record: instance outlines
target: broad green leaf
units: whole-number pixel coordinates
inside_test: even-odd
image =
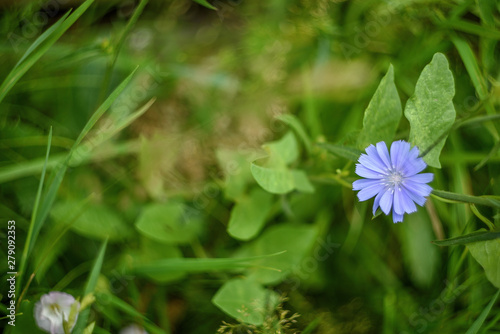
[[[86,296],[94,292],[101,270],[107,245],[107,239],[102,244],[86,283],[85,289],[82,295]],[[81,332],[85,329],[87,325],[87,321],[90,313],[90,308],[87,308],[80,312],[77,322],[73,331],[73,333],[77,333]]]
[[[291,172],[293,177],[294,183],[294,187],[299,191],[306,193],[312,193],[316,190],[315,189],[307,177],[307,175],[304,171],[298,170],[292,170]]]
[[[425,154],[423,157],[427,164],[434,167],[440,168],[439,156],[449,132],[454,122],[456,114],[452,100],[455,93],[454,82],[446,57],[440,53],[436,53],[431,62],[423,70],[417,82],[414,95],[408,101],[405,108],[405,115],[410,124],[410,142],[419,147],[421,154]]]
[[[303,171],[299,170],[290,170],[286,168],[275,169],[262,167],[252,162],[251,171],[258,184],[265,190],[274,194],[285,194],[295,189],[304,192],[314,192],[314,188]]]
[[[224,193],[226,198],[234,201],[244,195],[247,186],[252,180],[252,176],[250,168],[250,163],[245,155],[238,152],[222,149],[216,150],[216,155],[220,169],[223,171],[225,179]]]
[[[284,194],[289,192],[294,189],[295,185],[294,177],[290,170],[289,171],[286,167],[276,168],[277,169],[262,167],[252,162],[251,167],[251,171],[253,176],[259,185],[265,190],[271,193],[276,194]]]
[[[390,65],[387,73],[381,81],[364,114],[363,127],[358,140],[358,147],[363,149],[370,145],[383,141],[387,143],[392,142],[402,115],[402,108],[401,103],[394,81],[394,73],[393,66]]]
[[[281,282],[294,271],[313,246],[316,240],[318,232],[314,226],[306,225],[300,225],[283,224],[270,227],[260,237],[249,244],[243,246],[241,250],[237,253],[237,256],[256,256],[285,251],[281,254],[274,257],[264,258],[256,263],[260,266],[249,269],[249,277],[263,284],[275,285]]]
[[[118,214],[110,208],[100,204],[83,204],[82,202],[73,200],[65,200],[54,205],[51,211],[51,215],[54,220],[63,225],[71,225],[71,230],[86,237],[99,240],[109,239],[111,241],[123,240],[129,237],[133,234],[132,230]]]
[[[264,225],[272,206],[272,195],[258,188],[251,190],[249,195],[240,199],[232,209],[228,227],[228,233],[234,238],[242,240],[249,240],[256,236],[260,231]]]
[[[284,137],[277,141],[265,144],[263,147],[270,155],[264,159],[258,159],[258,165],[255,160],[251,165],[251,173],[259,185],[265,190],[271,193],[278,194],[285,194],[295,189],[307,192],[313,192],[314,190],[305,173],[299,170],[291,170],[287,165],[295,161],[299,155],[298,146],[295,137],[292,132],[288,132]]]
[[[298,159],[299,153],[297,142],[293,133],[289,131],[280,139],[276,141],[267,143],[262,146],[268,152],[270,156],[274,161],[278,159],[287,165]]]
[[[266,289],[254,281],[249,279],[234,278],[226,282],[216,293],[212,300],[213,304],[232,317],[241,322],[259,326],[263,324],[266,314],[270,314],[278,304],[279,300],[279,295],[274,291]]]
[[[364,152],[358,149],[346,146],[336,144],[328,143],[318,143],[317,145],[325,149],[332,154],[336,156],[344,158],[352,161],[357,162],[360,156],[360,155]]]
[[[309,136],[306,132],[302,124],[298,118],[293,115],[289,114],[282,114],[276,117],[278,119],[287,124],[292,128],[293,128],[299,137],[303,142],[307,152],[310,153],[312,149],[312,145],[311,140]]]
[[[145,207],[135,223],[137,230],[143,235],[149,238],[165,244],[185,244],[191,242],[197,235],[200,231],[201,227],[201,223],[199,217],[191,211],[186,205],[181,202],[172,201],[164,204],[151,204]]]
[[[500,288],[500,240],[499,238],[491,240],[485,241],[481,241],[473,243],[467,244],[468,249],[477,262],[484,268],[486,276],[488,279],[495,287]]]

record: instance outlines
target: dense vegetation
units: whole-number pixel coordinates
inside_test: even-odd
[[[1,3],[0,146],[2,241],[2,323],[7,333],[40,333],[41,302],[69,298],[63,333],[118,333],[131,323],[152,333],[500,333],[500,306],[497,299],[500,287],[500,66],[500,3],[494,0],[360,1],[266,1],[206,0],[77,1],[51,0]],[[360,202],[353,188],[357,160],[369,145],[384,141],[389,146],[398,139],[417,145],[433,179],[429,184],[434,190],[424,205],[398,223],[379,210],[372,215],[373,199]],[[46,308],[61,315],[56,301]]]

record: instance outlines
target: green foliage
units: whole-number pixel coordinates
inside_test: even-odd
[[[358,148],[363,149],[370,145],[383,141],[387,143],[391,142],[395,134],[402,115],[402,110],[401,103],[394,81],[394,67],[390,65],[386,75],[384,76],[364,113],[363,128],[358,139]]]
[[[313,192],[314,188],[310,183],[306,175],[303,171],[290,169],[288,165],[295,161],[299,155],[298,144],[292,132],[288,132],[283,138],[275,142],[268,143],[262,146],[269,154],[261,166],[254,162],[251,166],[251,171],[253,176],[259,185],[265,190],[271,193],[278,194],[285,194],[295,189],[305,192]]]
[[[20,60],[5,79],[0,87],[0,103],[12,88],[19,80],[52,46],[75,22],[90,6],[95,0],[87,0],[76,10],[69,16],[69,12],[65,15],[50,28],[45,31],[28,49]]]
[[[304,225],[280,224],[269,228],[256,240],[244,246],[237,254],[238,257],[260,256],[282,252],[281,254],[271,257],[265,257],[255,263],[258,265],[248,270],[248,278],[266,285],[274,285],[280,283],[296,269],[304,258],[311,250],[318,236],[318,232],[316,228],[312,226]]]
[[[245,279],[235,278],[226,282],[218,291],[213,298],[212,302],[223,311],[237,320],[241,322],[256,325],[263,325],[265,314],[275,308],[279,300],[279,296],[276,292],[266,289],[251,279]]]
[[[55,204],[51,211],[51,215],[54,220],[61,225],[70,227],[75,232],[81,235],[92,239],[101,240],[109,239],[111,241],[122,241],[130,238],[133,234],[132,230],[123,220],[117,212],[106,206],[97,204],[87,204],[73,200],[66,200],[66,201]]]
[[[500,257],[500,241],[497,237],[496,239],[484,241],[479,241],[467,244],[467,247],[474,258],[484,269],[488,279],[495,287],[500,288],[500,264],[498,260]]]
[[[181,202],[174,201],[163,204],[152,204],[145,207],[135,223],[135,225],[139,233],[155,241],[167,244],[183,244],[188,243],[194,239],[200,233],[201,225],[199,219]]]
[[[452,100],[455,94],[454,81],[446,57],[440,53],[436,53],[429,64],[423,70],[417,82],[414,95],[408,101],[405,108],[405,115],[410,123],[410,136],[409,141],[413,144],[419,147],[425,161],[429,166],[440,168],[439,156],[452,125],[455,120],[455,110]]]
[[[137,1],[135,5],[119,1],[87,1],[73,10],[71,2],[57,2],[58,8],[37,2],[1,4],[0,32],[7,37],[0,45],[2,60],[0,94],[0,172],[2,217],[16,220],[16,257],[16,300],[19,304],[15,327],[5,327],[5,333],[41,333],[34,322],[33,307],[43,294],[57,289],[78,297],[97,297],[80,315],[75,333],[116,333],[129,324],[136,324],[150,333],[245,333],[466,333],[494,333],[500,329],[497,303],[499,282],[498,253],[500,217],[498,60],[500,5],[490,0],[451,2],[382,2],[270,1]],[[383,214],[371,215],[372,200],[360,204],[352,188],[357,160],[369,144],[403,139],[417,145],[434,174],[433,191],[425,206],[395,225]],[[7,304],[1,303],[0,308],[7,315]],[[406,103],[404,120],[400,103]]]
[[[257,188],[250,192],[249,196],[241,198],[235,205],[231,212],[228,228],[228,233],[234,238],[242,240],[249,240],[256,236],[264,226],[266,219],[270,212],[272,204],[272,195],[260,189]]]

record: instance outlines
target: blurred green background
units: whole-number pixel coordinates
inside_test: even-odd
[[[3,222],[15,218],[19,262],[26,241],[44,163],[49,130],[53,134],[45,183],[49,185],[83,128],[99,106],[133,70],[137,69],[129,84],[84,139],[82,149],[74,154],[26,266],[23,284],[36,271],[24,298],[32,304],[44,293],[57,289],[80,297],[103,240],[109,238],[89,320],[97,322],[93,333],[117,333],[129,323],[140,323],[151,333],[215,333],[226,321],[238,327],[221,329],[225,333],[466,333],[496,291],[463,246],[438,247],[430,241],[457,236],[484,226],[466,204],[448,204],[433,199],[398,225],[383,215],[371,220],[371,202],[359,203],[349,184],[355,179],[353,162],[331,155],[315,145],[309,153],[300,143],[300,154],[291,166],[305,170],[315,189],[314,193],[299,191],[277,196],[263,192],[250,175],[250,163],[266,154],[260,145],[282,138],[290,127],[278,118],[288,114],[296,115],[314,144],[328,142],[354,146],[362,124],[364,111],[390,64],[394,66],[395,82],[403,105],[412,94],[420,73],[436,52],[445,53],[455,80],[455,106],[458,121],[481,115],[497,116],[499,103],[500,5],[497,1],[329,1],[281,0],[259,1],[232,0],[198,1],[95,1],[83,14],[16,83],[0,103],[0,213]],[[435,175],[434,188],[472,195],[500,195],[498,121],[472,123],[452,131],[441,156],[442,169],[429,168]],[[0,76],[3,81],[35,40],[80,1],[3,1],[0,6]],[[228,279],[253,276],[264,286],[287,298],[277,309],[263,312],[277,318],[248,329],[211,300]],[[142,273],[130,269],[155,260],[193,258],[227,258],[271,254],[287,249],[283,260],[267,261],[243,271],[189,268]],[[236,238],[227,226],[237,213],[241,220],[263,221],[250,238]],[[500,333],[499,309],[497,304],[478,333]],[[27,310],[11,333],[37,333]],[[403,117],[395,138],[408,139],[409,125]],[[498,211],[480,207],[480,211],[498,224]],[[126,118],[145,105],[150,107],[135,120]],[[236,213],[236,204],[248,203]],[[335,175],[325,182],[324,174]]]

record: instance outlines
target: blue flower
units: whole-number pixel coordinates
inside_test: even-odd
[[[417,147],[412,148],[408,142],[401,140],[391,143],[390,154],[384,141],[366,148],[366,154],[361,154],[355,172],[364,179],[353,181],[353,190],[360,190],[357,195],[360,201],[365,201],[375,196],[373,211],[374,216],[378,206],[387,216],[393,208],[393,223],[402,222],[404,213],[411,213],[417,210],[415,203],[422,206],[433,189],[425,183],[433,181],[433,173],[419,173],[427,167],[423,159],[419,157],[419,151]]]

